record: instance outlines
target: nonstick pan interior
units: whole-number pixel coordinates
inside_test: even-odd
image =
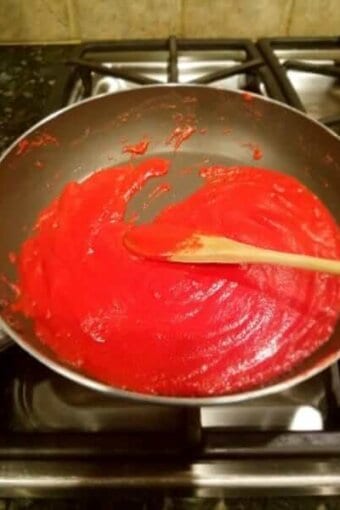
[[[181,170],[213,164],[259,166],[275,169],[295,176],[321,198],[339,222],[340,214],[340,141],[331,132],[302,114],[280,104],[260,97],[206,87],[171,85],[147,87],[91,99],[52,116],[30,130],[7,151],[0,162],[0,271],[2,278],[0,285],[0,299],[3,304],[12,297],[8,282],[15,279],[14,270],[8,259],[8,252],[17,250],[27,235],[39,211],[53,199],[70,180],[82,180],[95,170],[128,162],[131,156],[123,152],[125,146],[147,138],[150,143],[146,156],[137,156],[139,160],[160,156],[171,160],[171,170],[166,180],[172,184],[172,191],[141,214],[141,221],[148,221],[167,204],[181,199],[194,191],[200,183],[196,173]],[[280,390],[318,372],[338,357],[340,349],[340,332],[336,332],[330,342],[297,369],[272,385],[239,394],[205,398],[172,398],[142,395],[119,390],[105,385],[64,364],[35,337],[32,324],[21,317],[5,315],[3,327],[19,344],[50,367],[79,382],[111,394],[169,403],[194,404],[226,403],[258,396]],[[170,138],[177,127],[186,125],[194,127],[194,133],[176,149]],[[140,206],[149,190],[150,183],[131,202],[128,208],[141,210]]]

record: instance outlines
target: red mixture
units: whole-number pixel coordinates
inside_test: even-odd
[[[122,243],[122,236],[132,225],[123,220],[128,201],[150,178],[168,173],[169,161],[151,159],[138,164],[96,172],[84,182],[68,184],[59,198],[40,214],[33,236],[24,243],[18,258],[20,297],[16,307],[34,320],[37,334],[62,359],[100,380],[118,387],[145,393],[182,396],[204,396],[230,393],[261,385],[294,367],[328,339],[336,323],[339,303],[338,282],[335,277],[288,268],[260,265],[184,265],[144,259],[130,253]],[[241,241],[264,247],[332,258],[340,256],[337,226],[326,209],[315,196],[294,179],[276,172],[254,168],[234,168],[210,167],[201,170],[203,186],[187,199],[164,209],[154,221],[165,226],[169,223],[214,234],[225,235]]]
[[[139,142],[133,145],[127,145],[123,147],[123,153],[129,153],[132,155],[138,156],[140,155],[144,155],[148,149],[150,142],[146,137]]]

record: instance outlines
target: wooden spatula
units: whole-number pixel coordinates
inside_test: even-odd
[[[155,223],[132,228],[125,234],[124,241],[125,246],[133,253],[147,258],[163,260],[171,262],[207,264],[208,263],[226,264],[243,263],[256,263],[278,265],[336,274],[340,274],[340,261],[320,258],[305,255],[282,252],[266,249],[235,241],[226,237],[208,235],[171,225],[159,225]]]

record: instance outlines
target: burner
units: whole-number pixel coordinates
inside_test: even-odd
[[[287,102],[292,106],[305,112],[338,132],[340,132],[340,45],[340,38],[281,38],[263,39],[259,41],[258,46],[277,79]]]
[[[77,55],[65,63],[73,69],[68,85],[68,96],[64,99],[64,104],[72,104],[87,97],[99,94],[129,89],[141,85],[167,83],[187,83],[208,84],[220,88],[248,90],[282,100],[283,95],[254,44],[247,40],[184,40],[171,37],[168,41],[124,42],[100,43],[90,43],[81,48]]]
[[[130,400],[114,399],[79,385],[52,373],[31,359],[21,359],[21,367],[16,358],[11,360],[12,366],[16,367],[15,374],[6,384],[15,430],[22,432],[61,432],[78,431],[90,433],[121,430],[142,432],[149,431],[168,433],[181,430],[185,424],[183,408],[160,406],[136,403]],[[201,407],[199,417],[202,428],[229,430],[240,429],[270,431],[277,430],[300,431],[324,430],[327,414],[327,402],[324,376],[320,375],[278,395],[263,397],[250,402],[237,403],[226,406]]]

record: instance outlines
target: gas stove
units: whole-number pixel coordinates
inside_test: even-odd
[[[317,120],[338,132],[340,131],[340,69],[339,65],[340,59],[340,46],[338,38],[275,38],[260,40],[258,44],[260,50],[276,78],[280,83],[286,102],[292,106],[306,113]]]
[[[51,372],[15,346],[0,355],[0,389],[2,396],[0,447],[0,493],[6,497],[20,494],[39,495],[61,495],[109,489],[155,490],[193,493],[205,496],[231,494],[340,494],[340,377],[338,365],[294,388],[279,394],[228,406],[192,408],[159,406],[111,398],[82,387]],[[91,43],[74,48],[74,56],[65,62],[65,71],[58,79],[48,104],[48,114],[89,97],[159,83],[198,83],[219,88],[250,91],[294,106],[340,132],[340,40],[333,38],[311,39],[264,39],[255,44],[248,40],[183,40],[171,36],[168,40]]]

